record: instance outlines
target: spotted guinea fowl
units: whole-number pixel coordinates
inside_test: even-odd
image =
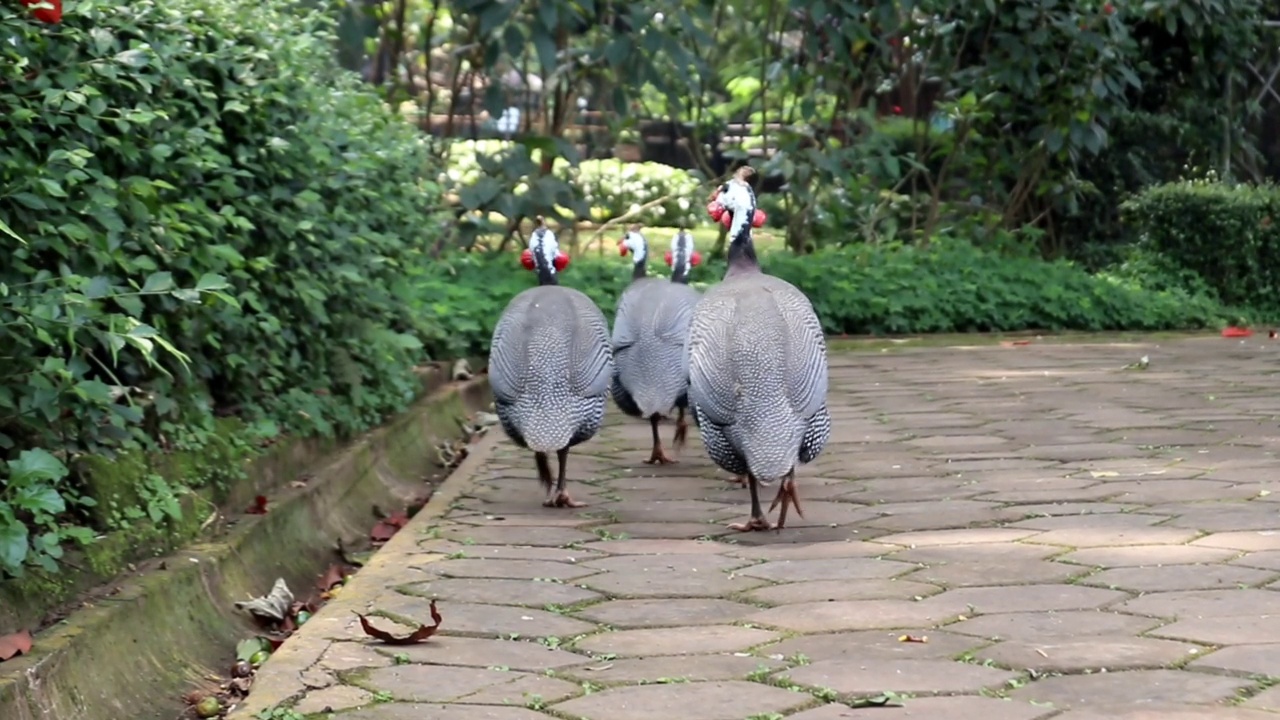
[[[828,373],[825,341],[818,318],[806,296],[791,284],[761,272],[751,237],[751,227],[758,224],[755,195],[747,181],[754,172],[746,166],[714,193],[708,211],[729,226],[728,268],[722,282],[708,290],[693,311],[687,353],[690,372],[689,403],[709,456],[723,470],[746,477],[751,494],[751,520],[729,526],[738,531],[771,529],[761,508],[757,486],[781,482],[770,510],[782,503],[776,528],[783,528],[789,503],[803,517],[795,489],[795,467],[818,457],[830,435],[831,423],[826,404]]]
[[[534,451],[539,479],[548,495],[543,504],[550,507],[583,507],[566,492],[566,466],[569,449],[594,437],[602,426],[613,367],[607,320],[595,303],[579,290],[558,286],[557,274],[567,266],[570,258],[559,250],[555,236],[540,218],[521,259],[524,266],[537,272],[539,286],[522,291],[509,302],[494,330],[489,361],[489,378],[498,417],[507,436],[519,446]],[[559,472],[553,485],[549,461],[549,453],[557,454]]]
[[[617,406],[629,415],[648,419],[652,429],[653,445],[648,464],[677,462],[665,452],[659,433],[659,421],[675,408],[678,414],[673,444],[678,451],[685,443],[688,424],[685,418],[687,403],[688,371],[684,361],[684,345],[693,309],[701,295],[687,284],[689,267],[700,262],[690,235],[683,230],[677,233],[665,257],[673,272],[670,282],[645,275],[649,251],[647,240],[636,226],[632,226],[618,244],[623,257],[630,253],[633,259],[633,279],[619,300],[613,325],[612,344],[615,366],[612,384],[612,395]]]

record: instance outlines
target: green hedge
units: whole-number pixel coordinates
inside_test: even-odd
[[[619,217],[639,206],[667,197],[665,201],[638,213],[632,220],[649,226],[688,227],[710,223],[698,198],[706,193],[699,193],[700,175],[655,162],[634,163],[613,159],[583,160],[575,169],[561,157],[552,164],[555,176],[572,184],[590,211],[590,217],[581,219],[602,222]],[[527,152],[524,148],[511,141],[489,140],[458,140],[449,144],[448,169],[439,176],[443,185],[452,190],[461,190],[474,183],[485,174],[477,156],[495,158],[509,152]],[[524,185],[513,188],[516,195],[525,193]]]
[[[1122,204],[1122,219],[1137,234],[1141,248],[1168,260],[1174,267],[1197,275],[1228,304],[1272,310],[1280,307],[1280,195],[1280,187],[1271,184],[1231,186],[1210,180],[1193,180],[1152,186]]]
[[[0,482],[0,573],[16,574],[29,563],[51,567],[65,537],[87,538],[90,531],[70,529],[88,502],[67,470],[78,455],[135,446],[196,447],[211,436],[216,413],[246,416],[266,435],[281,426],[302,433],[339,434],[372,426],[407,404],[417,390],[411,367],[422,354],[402,275],[435,237],[436,170],[418,133],[384,108],[379,98],[334,64],[331,25],[322,12],[247,0],[143,0],[115,3],[66,1],[62,25],[43,25],[17,2],[0,7],[0,256]]]
[[[1109,275],[1092,275],[1069,263],[999,256],[958,240],[938,239],[926,246],[858,245],[797,256],[782,252],[765,254],[762,262],[766,270],[795,284],[810,296],[827,332],[834,334],[883,334],[1039,330],[1079,330],[1083,331],[1191,329],[1221,326],[1233,318],[1231,311],[1212,298],[1191,294],[1180,288],[1149,289],[1135,281]],[[499,256],[473,254],[451,256],[414,278],[420,314],[440,328],[437,334],[424,339],[430,349],[443,354],[484,353],[499,312],[516,292],[535,283],[532,274],[520,267],[515,254]],[[610,316],[629,279],[630,263],[610,252],[602,258],[595,255],[578,256],[563,277],[563,282],[590,295]],[[718,281],[724,271],[723,262],[711,261],[693,269],[692,282],[697,286]]]

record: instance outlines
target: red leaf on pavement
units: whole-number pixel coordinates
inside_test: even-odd
[[[25,630],[0,637],[0,663],[18,656],[30,653],[33,645],[33,640],[29,631]],[[434,604],[433,606],[433,617],[434,615]]]
[[[1222,331],[1222,336],[1225,338],[1235,338],[1250,337],[1253,333],[1251,329],[1233,326],[1229,326]]]
[[[375,542],[387,542],[408,522],[408,518],[405,512],[401,511],[396,512],[381,520],[375,525],[370,534],[370,539]]]
[[[257,495],[254,500],[254,505],[244,511],[248,514],[266,514],[268,511],[268,498],[263,495]]]
[[[433,625],[421,625],[413,632],[406,636],[396,636],[372,626],[364,615],[357,613],[364,631],[367,635],[389,645],[407,645],[420,643],[436,634],[442,621],[442,616],[437,612],[436,601],[432,600],[430,606],[430,611]]]

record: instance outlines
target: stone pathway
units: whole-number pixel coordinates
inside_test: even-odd
[[[723,523],[746,518],[749,496],[708,463],[695,437],[678,466],[647,467],[648,427],[614,414],[602,435],[571,456],[571,492],[591,506],[576,511],[542,509],[531,458],[492,434],[415,520],[263,668],[249,703],[235,718],[290,698],[302,714],[335,711],[342,720],[844,720],[1244,720],[1278,718],[1280,662],[1280,424],[1280,397],[1271,380],[1280,365],[1280,343],[1212,338],[1143,345],[1042,345],[845,354],[833,357],[831,403],[836,433],[820,460],[800,471],[799,490],[806,514],[780,533],[729,533]],[[381,625],[427,620],[429,598],[439,599],[443,634],[419,646],[389,648],[365,640],[351,611],[384,613]],[[1121,370],[1145,354],[1152,360],[1147,371]]]

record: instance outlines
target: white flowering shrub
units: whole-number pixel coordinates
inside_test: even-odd
[[[705,212],[700,212],[705,194],[698,174],[657,163],[627,163],[616,159],[586,160],[575,169],[564,159],[556,159],[552,173],[570,184],[590,208],[590,217],[584,219],[599,223],[613,219],[653,201],[666,198],[663,202],[634,215],[634,221],[650,226],[691,227],[708,222]],[[451,143],[446,170],[440,176],[441,185],[451,192],[475,183],[484,175],[476,156],[492,156],[514,148],[517,143],[501,140],[462,140]],[[528,188],[522,177],[514,185],[513,194],[522,195]],[[536,150],[533,159],[539,160]]]

